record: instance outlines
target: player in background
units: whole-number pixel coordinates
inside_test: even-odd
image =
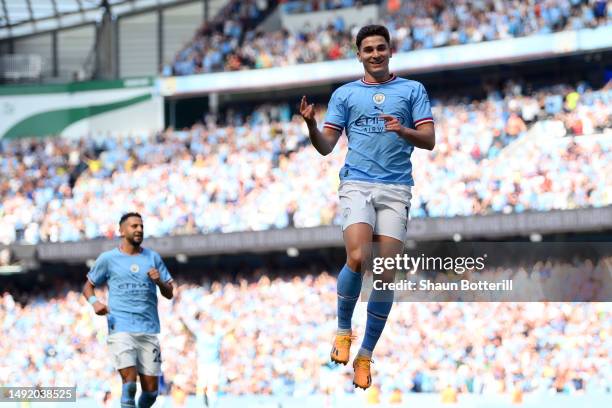
[[[342,228],[347,256],[347,260],[338,277],[337,288],[338,327],[331,353],[331,361],[346,364],[349,360],[351,342],[355,339],[351,329],[351,318],[362,287],[362,262],[369,257],[368,249],[371,243],[380,244],[381,256],[394,256],[402,251],[406,233],[413,182],[410,158],[414,148],[434,149],[435,135],[432,113],[426,90],[421,83],[398,77],[388,71],[391,54],[389,31],[382,25],[369,25],[360,29],[356,38],[357,56],[364,69],[364,78],[339,87],[331,96],[323,129],[319,130],[315,117],[314,104],[308,104],[305,96],[301,99],[300,112],[308,127],[310,140],[319,153],[326,155],[332,152],[344,129],[348,138],[348,151],[344,165],[340,172],[339,196],[343,222]],[[370,365],[373,351],[382,332],[393,303],[393,292],[382,292],[375,295],[373,291],[368,302],[366,328],[362,344],[353,362],[355,386],[365,389],[371,385]],[[386,271],[383,275],[384,281],[393,281],[395,271]]]
[[[157,307],[157,287],[165,298],[172,299],[173,295],[172,277],[158,253],[141,246],[143,239],[143,226],[142,217],[137,213],[127,213],[119,220],[119,229],[122,239],[119,247],[101,254],[87,275],[87,280],[83,289],[83,294],[98,315],[106,315],[109,333],[108,344],[113,356],[115,366],[122,379],[121,408],[136,408],[135,400],[137,375],[140,376],[142,392],[138,401],[138,408],[147,408],[152,406],[157,398],[158,388],[158,378],[161,374],[161,355],[159,341],[156,335],[161,331]],[[99,287],[108,282],[108,306],[95,296],[95,287]]]
[[[224,336],[235,327],[223,331],[210,320],[201,318],[200,312],[198,312],[191,318],[178,317],[189,334],[195,342],[197,359],[197,374],[196,395],[202,398],[205,407],[210,407],[215,408],[218,404],[218,398],[221,373],[221,349]]]

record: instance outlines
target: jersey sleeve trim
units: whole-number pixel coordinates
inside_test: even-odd
[[[341,126],[334,124],[330,122],[325,122],[323,127],[326,128],[330,128],[334,130],[340,131],[340,133],[343,129]]]
[[[434,122],[432,117],[428,117],[424,118],[414,121],[414,125],[415,127],[422,124],[427,123],[432,123]]]

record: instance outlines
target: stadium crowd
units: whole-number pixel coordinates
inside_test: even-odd
[[[392,39],[392,47],[397,52],[487,41],[593,27],[610,24],[612,20],[612,9],[605,0],[532,0],[528,1],[506,0],[499,1],[489,0],[479,1],[417,0],[408,2],[389,1],[382,22],[389,28]],[[284,30],[265,32],[257,29],[253,21],[259,21],[260,15],[273,6],[265,2],[250,2],[241,7],[226,8],[218,18],[204,25],[187,45],[179,51],[172,62],[164,65],[163,75],[187,75],[211,72],[274,67],[355,57],[354,39],[359,26],[348,26],[339,15],[331,21],[320,21],[307,25],[298,32]],[[353,0],[336,2],[329,1],[290,1],[280,6],[290,12],[350,6]]]
[[[281,0],[280,2],[283,12],[289,14],[293,14],[306,13],[329,10],[335,10],[344,8],[357,7],[369,4],[375,4],[380,3],[380,0]]]
[[[323,158],[311,147],[301,118],[291,115],[290,106],[261,106],[246,118],[237,113],[228,114],[229,125],[199,124],[185,130],[168,130],[155,135],[108,136],[101,135],[75,140],[56,138],[0,142],[0,243],[21,242],[27,243],[69,241],[115,236],[117,219],[128,209],[139,210],[145,218],[145,235],[150,236],[328,225],[338,223],[337,204],[338,172],[346,155],[347,144],[344,136],[332,155]],[[436,104],[433,109],[437,131],[437,145],[433,152],[416,150],[413,156],[415,183],[411,212],[413,217],[465,215],[606,206],[612,202],[612,179],[603,175],[611,173],[612,139],[609,135],[597,138],[566,138],[553,136],[586,135],[608,131],[612,126],[612,90],[610,86],[594,91],[583,85],[576,87],[560,86],[530,93],[517,84],[512,84],[502,93],[492,93],[488,99],[469,102],[452,101]],[[509,144],[527,134],[530,142]],[[545,138],[545,143],[533,143],[539,138]],[[324,112],[319,110],[319,124]]]
[[[458,393],[506,394],[519,390],[523,392],[552,392],[573,394],[612,392],[609,352],[612,340],[611,303],[472,303],[400,302],[392,310],[384,336],[375,353],[374,374],[382,396],[424,392],[440,392],[450,387]],[[180,389],[185,394],[195,394],[199,384],[221,395],[289,395],[297,397],[315,394],[341,395],[353,392],[349,367],[329,365],[329,351],[336,324],[336,279],[326,272],[317,270],[269,273],[264,266],[248,278],[211,280],[209,273],[197,284],[193,281],[180,283],[173,301],[160,300],[163,392]],[[103,398],[106,392],[120,393],[119,377],[113,369],[106,345],[106,321],[95,314],[81,295],[64,282],[51,291],[35,294],[4,292],[0,297],[0,382],[16,385],[77,385],[79,395]],[[594,264],[590,261],[565,264],[574,274],[601,267],[610,258],[604,258]],[[560,261],[534,263],[526,270],[536,277],[562,265]],[[355,333],[363,333],[366,314],[356,310],[354,322]],[[357,308],[364,308],[367,304],[359,302]]]

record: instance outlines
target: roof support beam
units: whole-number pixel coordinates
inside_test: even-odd
[[[54,15],[55,17],[59,17],[59,13],[57,5],[57,0],[51,0],[52,8],[53,6]]]
[[[2,6],[5,19],[7,27],[11,25],[10,19],[7,8],[6,4],[6,0],[1,0],[2,2]]]
[[[26,2],[30,18],[28,19],[32,22],[34,22],[34,15],[31,3],[31,0],[26,0]]]

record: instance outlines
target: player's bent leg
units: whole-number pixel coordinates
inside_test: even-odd
[[[133,339],[130,333],[120,332],[110,334],[107,341],[114,360],[114,364],[122,379],[121,408],[135,408],[136,383],[137,379],[137,354]]]
[[[385,289],[372,292],[368,301],[367,312],[366,329],[361,347],[353,363],[354,371],[354,385],[364,389],[368,388],[372,382],[370,367],[372,358],[373,351],[383,331],[389,314],[393,304],[394,294],[392,290]],[[403,242],[391,237],[380,235],[374,235],[374,242],[379,245],[379,251],[378,256],[387,257],[393,257],[403,251]],[[393,282],[395,277],[395,270],[385,270],[382,274],[377,276],[384,282]]]
[[[353,363],[354,371],[354,378],[353,382],[355,386],[365,389],[371,385],[372,381],[370,367],[373,351],[382,333],[393,303],[393,291],[387,290],[385,294],[380,294],[381,298],[376,298],[371,297],[368,302],[367,311],[366,329],[362,344]]]
[[[368,245],[372,242],[373,236],[373,229],[370,224],[363,222],[359,222],[348,226],[344,230],[343,235],[347,257],[347,266],[353,271],[361,274],[362,270],[362,262],[369,256],[368,249]]]
[[[158,394],[158,387],[159,375],[161,375],[161,363],[162,359],[159,341],[156,335],[152,334],[137,334],[136,340],[138,355],[138,363],[137,367],[141,382],[142,392],[138,401],[138,408],[150,408],[154,403]]]
[[[142,391],[138,401],[138,408],[150,408],[154,403],[158,395],[158,387],[159,377],[140,374],[140,379]]]
[[[137,371],[135,366],[130,367],[126,367],[118,370],[120,375],[122,379],[122,393],[120,403],[122,408],[136,408],[135,398],[137,387],[136,383],[137,377]]]
[[[340,205],[343,219],[342,226],[347,257],[347,265],[353,272],[361,272],[361,265],[363,260],[367,254],[364,253],[364,244],[368,244],[372,242],[372,235],[376,220],[376,212],[374,208],[369,184],[365,183],[349,182],[342,182],[339,189]]]
[[[340,272],[337,283],[337,289],[338,301],[337,305],[338,317],[338,330],[336,334],[330,356],[331,361],[340,364],[347,364],[350,357],[350,347],[354,337],[352,336],[351,323],[353,312],[360,293],[362,283],[361,266],[364,256],[366,256],[364,247],[372,240],[372,227],[366,223],[357,223],[349,226],[345,229],[344,233],[347,256],[347,262]]]

